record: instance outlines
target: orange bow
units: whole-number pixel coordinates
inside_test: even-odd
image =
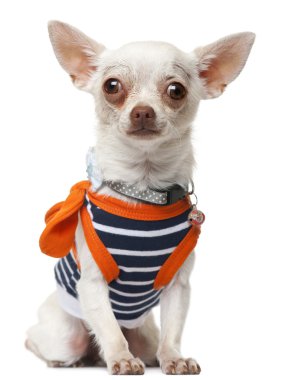
[[[59,258],[66,256],[69,252],[75,240],[75,233],[78,222],[78,212],[81,208],[84,202],[85,194],[91,185],[89,181],[82,181],[73,186],[67,199],[63,202],[59,202],[49,209],[45,216],[46,227],[40,237],[39,244],[42,252],[52,257]]]

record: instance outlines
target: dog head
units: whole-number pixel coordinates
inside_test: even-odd
[[[136,42],[128,44],[116,50],[109,50],[70,25],[52,20],[49,24],[49,34],[56,55],[61,65],[69,74],[76,87],[92,93],[95,99],[96,111],[100,122],[99,127],[104,134],[107,130],[120,139],[124,139],[127,144],[137,144],[141,147],[181,137],[187,132],[195,116],[200,100],[217,97],[222,94],[227,85],[237,77],[243,68],[247,59],[255,37],[253,33],[248,32],[231,35],[204,47],[198,48],[191,53],[186,53],[167,43],[159,42]]]

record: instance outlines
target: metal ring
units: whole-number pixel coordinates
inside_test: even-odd
[[[195,199],[195,200],[194,204],[192,201],[192,205],[194,206],[197,206],[198,202],[198,198],[196,194],[195,193],[191,194],[194,195]]]
[[[194,189],[195,189],[193,180],[191,179],[190,178],[190,183],[192,187],[191,191],[189,191],[189,184],[188,187],[188,194],[190,195],[194,194]]]
[[[198,198],[194,191],[195,189],[194,183],[192,179],[191,178],[190,183],[192,187],[191,191],[188,191],[188,194],[191,195],[189,196],[194,195],[195,199],[195,200],[194,204],[191,200],[192,204],[192,205],[197,206],[198,202]]]

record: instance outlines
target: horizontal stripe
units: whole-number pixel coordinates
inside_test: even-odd
[[[69,262],[67,259],[67,257],[63,257],[65,258],[60,259],[58,263],[58,267],[60,264],[62,269],[63,270],[68,278],[70,284],[72,288],[76,291],[76,285],[75,281],[78,281],[80,277],[80,274],[78,268],[72,272]]]
[[[56,270],[56,267],[54,267],[54,272],[55,278],[57,283],[62,286],[62,282],[58,276],[58,274]]]
[[[70,290],[76,294],[75,289],[73,289],[69,283],[69,279],[64,269],[63,265],[62,260],[60,260],[56,268],[61,279],[65,287],[70,289]]]
[[[71,273],[74,279],[77,281],[80,279],[80,273],[76,262],[74,256],[72,252],[70,252],[67,256],[61,259],[62,260],[64,260],[68,267],[72,273]]]
[[[72,276],[68,276],[64,269],[63,265],[63,261],[61,259],[61,263],[62,267],[61,268],[67,282],[68,287],[71,289],[75,296],[76,298],[77,294],[76,287],[76,283],[73,279]]]
[[[77,282],[80,278],[80,274],[78,269],[71,260],[74,260],[72,256],[67,255],[67,256],[59,260],[55,267],[55,273],[56,279],[58,283],[59,284],[67,290],[68,293],[74,297],[77,297],[77,292],[76,288]],[[71,267],[75,267],[73,272]]]
[[[132,306],[136,306],[144,303],[150,300],[159,296],[159,293],[162,291],[158,291],[153,295],[152,296],[140,301],[131,303],[126,303],[122,302],[112,299],[110,299],[110,302],[114,304],[127,307]]]
[[[136,230],[126,229],[108,226],[98,223],[97,223],[93,221],[92,223],[94,228],[98,231],[100,231],[112,234],[130,236],[151,238],[152,237],[157,237],[172,234],[182,230],[186,229],[191,226],[190,225],[187,221],[181,223],[175,226],[157,230],[152,230],[154,231],[148,230]]]
[[[66,273],[65,274],[67,280],[71,278],[72,275],[70,270],[69,270],[65,261],[65,260],[62,259],[59,261],[58,268],[61,268],[62,271]]]
[[[144,251],[130,250],[111,248],[107,248],[112,255],[130,256],[145,257],[149,256],[150,257],[159,256],[169,254],[173,252],[173,250],[177,247],[172,247],[167,249]]]
[[[109,284],[110,287],[117,290],[122,291],[126,293],[133,293],[145,292],[150,290],[153,289],[153,285],[152,284],[144,285],[139,285],[139,284],[136,286],[132,284],[120,284],[115,280],[110,283]]]
[[[119,284],[124,285],[129,285],[138,286],[149,285],[154,283],[154,280],[146,281],[123,281],[119,279],[114,280]]]
[[[69,267],[69,263],[67,266],[67,262],[65,258],[63,258],[60,260],[62,267],[62,268],[66,275],[66,277],[70,286],[75,292],[76,294],[76,284],[75,279],[76,281],[78,280],[74,278],[73,273],[72,273],[70,268]]]
[[[139,251],[140,246],[142,251],[151,251],[155,250],[168,249],[177,246],[186,235],[189,232],[190,228],[188,228],[172,234],[163,236],[151,237],[149,238],[145,237],[127,236],[123,235],[121,236],[114,234],[109,233],[98,230],[97,234],[105,246],[114,249],[120,249],[129,250],[133,251],[135,248]],[[117,257],[115,254],[115,260]]]
[[[148,221],[136,220],[117,215],[111,214],[101,209],[97,206],[90,202],[87,207],[90,207],[92,218],[95,222],[100,221],[102,224],[113,227],[117,227],[121,226],[122,228],[134,230],[146,230],[145,226],[149,223],[149,230],[157,230],[168,227],[176,225],[188,219],[188,215],[191,210],[187,210],[183,213],[175,217],[169,218],[162,220]],[[159,206],[160,208],[163,206]]]
[[[67,292],[71,295],[76,298],[77,296],[77,294],[75,290],[70,287],[66,281],[65,277],[61,270],[60,269],[58,263],[55,267],[55,272],[57,276],[58,280],[59,279],[58,283],[64,288],[65,288]]]
[[[64,264],[66,272],[69,273],[70,277],[71,276],[73,275],[73,271],[70,265],[68,259],[67,261],[67,257],[62,258],[61,260]]]
[[[121,314],[134,314],[144,310],[150,308],[155,304],[158,302],[158,298],[156,301],[154,301],[151,303],[141,308],[133,310],[134,311],[128,311],[120,310],[122,311],[112,308],[113,312]]]
[[[114,259],[118,267],[136,267],[142,270],[146,268],[153,267],[161,267],[169,257],[170,253],[165,255],[156,256],[150,257],[146,257],[128,256],[130,257],[120,255],[116,255],[115,254]]]
[[[129,293],[120,291],[109,286],[108,285],[109,290],[114,293],[127,297],[139,297],[147,295],[153,293],[153,292],[155,293],[157,292],[153,289],[150,290],[145,292],[139,293]]]
[[[134,281],[136,280],[141,282],[142,281],[153,281],[154,282],[156,275],[158,272],[159,271],[151,272],[138,272],[136,276],[135,277],[135,273],[129,272],[120,271],[119,279],[120,279],[123,281]]]
[[[72,271],[73,272],[77,270],[77,265],[74,258],[71,253],[71,252],[66,256],[67,260],[68,261]]]
[[[134,272],[132,273],[139,272],[154,272],[160,270],[161,266],[145,268],[129,267],[119,266],[119,270],[120,269],[126,272]]]
[[[73,274],[74,279],[77,281],[79,280],[81,276],[80,277],[80,273],[78,269],[77,272],[76,270]]]
[[[128,320],[128,321],[132,320],[132,321],[138,318],[145,313],[148,314],[151,309],[151,307],[147,308],[144,309],[144,310],[137,313],[131,314],[114,313],[115,316],[118,321],[121,320],[123,325],[123,320]],[[156,306],[158,304],[159,300],[158,301],[152,306]]]

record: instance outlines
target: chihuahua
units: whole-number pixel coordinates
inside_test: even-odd
[[[89,180],[75,188],[84,192],[85,210],[77,211],[73,250],[52,256],[61,258],[55,269],[58,291],[49,296],[39,310],[39,322],[27,331],[26,347],[51,366],[65,367],[83,365],[86,358],[93,356],[94,362],[106,364],[110,374],[143,374],[146,366],[160,365],[163,374],[200,374],[200,367],[195,359],[182,357],[180,345],[183,328],[188,309],[190,292],[189,278],[194,262],[194,250],[200,227],[188,220],[194,209],[188,201],[194,161],[191,140],[191,124],[195,117],[200,100],[219,97],[243,69],[256,36],[250,32],[234,34],[188,53],[182,51],[170,44],[162,42],[134,42],[115,50],[109,50],[70,25],[53,20],[49,24],[49,34],[56,57],[77,88],[90,92],[94,97],[98,120],[96,145],[88,153],[88,170]],[[150,309],[160,302],[161,332],[156,325]],[[47,227],[53,219],[48,212]],[[187,252],[182,254],[184,238]],[[98,244],[95,250],[91,243],[93,239]],[[104,255],[109,265],[103,265]],[[86,228],[90,231],[94,238],[87,233]]]

